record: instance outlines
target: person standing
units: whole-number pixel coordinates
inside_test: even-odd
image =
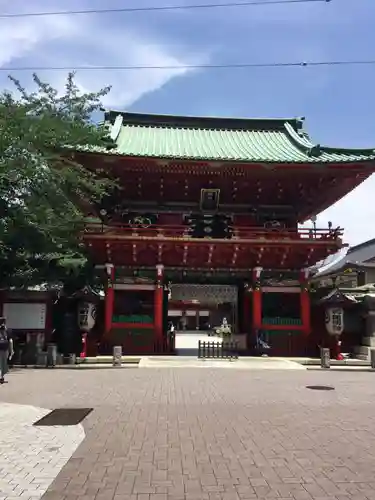
[[[11,338],[9,338],[7,329],[6,324],[6,320],[3,316],[0,319],[0,384],[4,384],[4,377],[8,372],[8,358],[12,358],[14,353],[13,346],[13,342]]]
[[[167,331],[168,337],[169,351],[172,352],[174,351],[175,343],[175,327],[172,321],[170,321],[169,324],[168,333]]]

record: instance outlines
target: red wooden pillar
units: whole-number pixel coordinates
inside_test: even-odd
[[[112,320],[114,304],[114,290],[113,286],[115,269],[113,264],[106,264],[107,279],[107,283],[105,299],[105,321],[104,336],[107,337],[112,327]]]
[[[260,329],[262,324],[262,296],[260,280],[262,269],[261,267],[257,267],[253,269],[252,277],[253,279],[253,329],[256,330]]]
[[[155,341],[157,348],[159,351],[162,349],[163,341],[163,307],[164,289],[163,285],[164,271],[164,265],[156,265],[157,276],[154,295],[154,325]]]
[[[251,326],[249,320],[250,309],[251,305],[250,294],[249,288],[247,284],[245,284],[244,287],[243,303],[242,318],[243,332],[241,333],[247,333],[245,334],[249,335],[249,331]]]
[[[301,285],[300,300],[301,316],[302,328],[305,335],[309,335],[311,332],[311,311],[310,296],[308,284],[308,270],[301,271],[300,283]]]

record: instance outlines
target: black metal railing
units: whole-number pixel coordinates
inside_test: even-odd
[[[168,333],[168,336],[160,340],[154,342],[154,354],[162,354],[167,355],[167,354],[171,355],[175,354],[175,335],[173,334]]]
[[[226,341],[222,342],[208,341],[198,341],[198,358],[211,359],[238,359],[238,341]]]

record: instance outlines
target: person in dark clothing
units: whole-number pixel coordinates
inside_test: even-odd
[[[0,384],[4,384],[4,376],[8,373],[9,369],[8,364],[8,359],[13,357],[14,352],[13,347],[13,343],[12,339],[8,335],[6,324],[6,319],[2,316],[0,319]]]
[[[260,330],[256,330],[255,335],[255,349],[256,355],[261,356],[267,356],[271,348],[269,344],[264,340],[264,335],[262,331]]]

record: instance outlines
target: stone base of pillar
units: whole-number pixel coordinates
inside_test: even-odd
[[[321,368],[326,369],[330,369],[330,349],[328,348],[321,348],[320,350],[321,364]]]
[[[113,349],[113,366],[117,366],[118,367],[122,365],[122,346],[114,346]]]

